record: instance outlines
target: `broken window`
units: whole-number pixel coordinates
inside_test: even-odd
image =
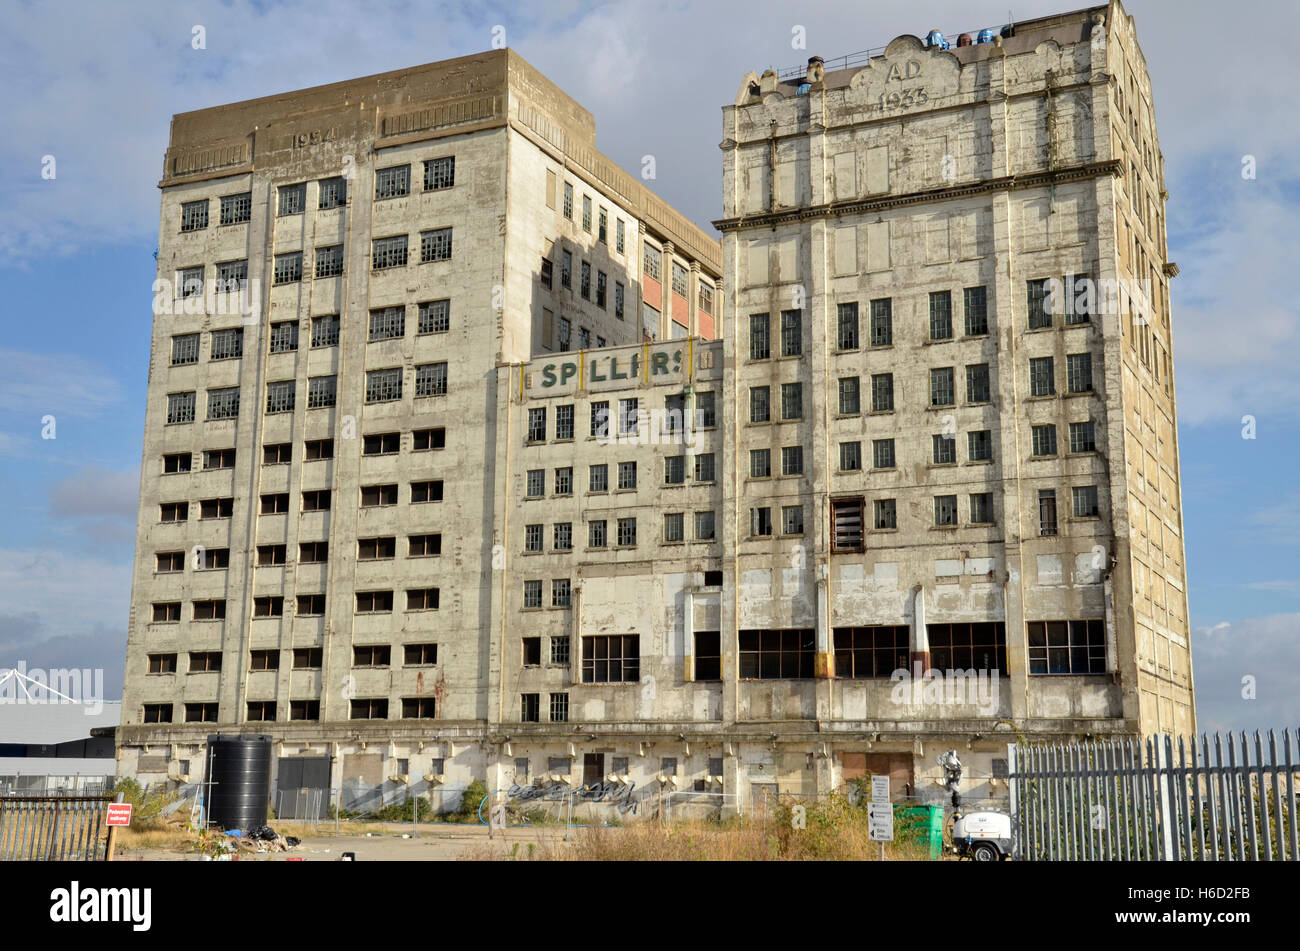
[[[1094,485],[1089,486],[1077,486],[1072,488],[1073,513],[1075,518],[1095,518],[1099,516],[1098,488]]]
[[[415,367],[415,397],[422,397],[446,395],[447,391],[448,363],[444,362],[422,365]]]
[[[404,665],[409,666],[424,666],[437,665],[437,643],[420,643],[418,644],[409,644],[404,646]]]
[[[966,370],[967,393],[966,398],[968,403],[982,403],[990,401],[991,395],[990,377],[988,364],[967,365]]]
[[[957,506],[957,495],[943,495],[934,497],[934,525],[942,527],[952,527],[958,525]]]
[[[272,566],[286,564],[287,546],[282,544],[257,545],[257,566]]]
[[[437,610],[440,604],[440,589],[435,587],[428,588],[407,589],[407,611],[414,611]]]
[[[771,356],[770,345],[770,315],[765,313],[759,313],[750,315],[750,360],[757,360],[767,359]]]
[[[303,212],[305,208],[306,183],[299,184],[279,187],[277,212],[279,216],[298,214]]]
[[[975,493],[970,495],[970,519],[973,524],[994,524],[993,493]]]
[[[247,701],[247,721],[251,722],[272,721],[276,719],[277,706],[275,701],[267,700]]]
[[[831,499],[832,551],[862,551],[864,544],[864,499],[860,497]]]
[[[449,260],[452,255],[452,228],[448,227],[421,232],[421,263]]]
[[[871,347],[892,346],[892,299],[886,298],[871,301]]]
[[[541,662],[541,638],[538,636],[530,636],[521,638],[522,648],[522,665],[526,667],[529,666],[540,666]]]
[[[181,613],[181,602],[157,602],[152,604],[152,623],[168,623],[179,622]]]
[[[224,330],[214,331],[210,334],[210,359],[217,360],[238,358],[242,356],[243,332],[242,327]]]
[[[200,335],[195,333],[172,336],[172,343],[171,366],[193,364],[199,362]]]
[[[929,293],[930,341],[950,340],[953,336],[951,294],[948,290]]]
[[[393,591],[369,591],[356,593],[356,613],[390,613],[393,608]]]
[[[399,452],[400,444],[400,432],[367,435],[363,437],[363,455],[372,455],[395,454]]]
[[[841,471],[860,471],[862,467],[861,442],[854,441],[839,443],[839,467]]]
[[[1053,456],[1057,454],[1057,430],[1055,425],[1033,425],[1032,430],[1032,455],[1037,456]]]
[[[177,672],[177,654],[173,653],[148,654],[147,673],[152,674],[164,674]]]
[[[639,635],[602,635],[582,637],[582,682],[587,683],[603,683],[636,682],[640,680],[639,651]]]
[[[326,562],[328,558],[328,541],[313,541],[311,542],[301,542],[299,548],[299,562],[305,564]]]
[[[521,694],[521,711],[520,718],[521,722],[540,722],[540,694],[534,693]]]
[[[226,618],[226,600],[195,600],[192,606],[193,620],[217,620]]]
[[[303,255],[301,251],[278,254],[274,256],[273,283],[277,285],[302,281],[302,273]]]
[[[388,699],[352,699],[350,703],[350,719],[388,719]]]
[[[312,318],[312,347],[324,347],[335,346],[339,343],[340,320],[338,315],[329,315]]]
[[[271,414],[283,412],[293,412],[295,405],[295,380],[268,382],[267,387],[266,413]]]
[[[424,190],[438,190],[453,187],[454,183],[455,163],[454,155],[424,161]]]
[[[694,681],[721,681],[721,662],[720,631],[697,631],[695,634]]]
[[[569,718],[569,697],[567,693],[550,693],[550,716],[549,718],[551,722],[567,722]]]
[[[184,704],[186,722],[218,722],[218,704],[214,702],[196,702]]]
[[[1106,640],[1104,619],[1028,622],[1029,672],[1033,674],[1097,674],[1106,672]]]
[[[239,387],[207,390],[207,420],[213,420],[230,419],[237,418],[239,410]]]
[[[233,497],[200,500],[200,519],[208,519],[231,518],[233,511]]]
[[[185,232],[203,229],[208,226],[209,208],[209,200],[205,199],[182,203],[181,208],[181,231]]]
[[[409,165],[395,166],[376,170],[376,176],[375,199],[379,200],[404,196],[410,193],[410,169]]]
[[[415,430],[412,434],[413,440],[412,451],[423,451],[436,450],[445,448],[445,428],[440,427],[431,429]]]
[[[374,239],[372,243],[372,269],[377,270],[406,265],[408,256],[408,239],[407,234]]]
[[[396,483],[367,485],[361,487],[361,507],[392,506],[397,504],[398,498],[398,487]]]
[[[833,629],[836,678],[859,679],[889,677],[894,671],[908,669],[910,646],[908,625]]]
[[[389,560],[395,558],[395,537],[389,536],[358,539],[358,560]],[[390,596],[390,608],[391,606],[391,593]]]
[[[1038,499],[1041,536],[1055,536],[1058,530],[1057,523],[1056,495],[1054,490],[1039,490]]]
[[[319,192],[318,209],[324,210],[342,206],[346,201],[346,179],[340,176],[335,178],[324,179],[319,182]]]
[[[524,583],[524,591],[523,608],[542,608],[542,584],[541,580],[526,580]]]
[[[342,244],[333,246],[319,247],[315,249],[315,277],[319,279],[342,275],[344,266],[344,253]]]
[[[772,679],[809,678],[814,676],[815,648],[815,632],[811,629],[780,629],[776,630],[743,630],[739,632],[739,675],[741,679]]]
[[[289,509],[289,493],[268,493],[261,495],[260,515],[287,513]]]
[[[302,721],[317,721],[320,717],[320,700],[290,700],[289,720]]]
[[[298,339],[299,327],[298,322],[296,320],[278,322],[271,324],[270,341],[270,353],[290,352],[298,350]]]
[[[437,533],[413,535],[408,537],[408,557],[427,557],[441,555],[441,534]]]
[[[930,649],[932,666],[938,670],[968,669],[996,671],[1006,674],[1006,649],[1004,624],[1000,622],[979,623],[927,624],[926,628]]]
[[[436,707],[435,698],[429,697],[418,697],[416,698],[402,698],[402,718],[407,719],[436,719]]]
[[[963,293],[964,303],[965,333],[969,336],[979,336],[988,334],[986,288],[982,286],[965,288]]]
[[[251,218],[251,192],[241,194],[221,197],[221,224],[224,225],[248,222]]]
[[[930,406],[950,406],[955,404],[954,375],[954,368],[950,367],[943,368],[931,368],[930,373]]]
[[[402,368],[388,368],[376,370],[366,372],[366,403],[386,402],[400,399],[402,394]]]
[[[411,483],[411,503],[437,502],[443,500],[443,480],[424,480]]]
[[[323,377],[314,377],[309,379],[308,400],[307,405],[308,409],[331,407],[337,404],[337,376],[325,376]]]
[[[172,711],[173,705],[169,703],[148,703],[143,705],[142,718],[144,723],[172,723]]]
[[[287,443],[269,444],[263,446],[263,465],[290,464],[292,454],[292,444]]]
[[[168,394],[168,413],[167,420],[168,424],[184,423],[193,422],[195,417],[196,393],[192,392]]]
[[[187,520],[188,516],[188,502],[171,502],[169,503],[161,503],[160,508],[160,522],[182,522]]]
[[[310,616],[323,615],[325,611],[325,594],[301,594],[296,597],[296,613],[301,616]],[[294,668],[311,667],[319,667],[321,663],[321,648],[299,648],[294,650]]]
[[[450,323],[449,318],[449,311],[450,303],[448,298],[418,303],[418,325],[417,332],[421,334],[448,332]]]

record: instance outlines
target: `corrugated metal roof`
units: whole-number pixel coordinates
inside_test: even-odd
[[[67,702],[49,703],[4,701],[0,703],[0,743],[49,745],[90,738],[92,727],[113,727],[121,724],[121,701],[104,701],[98,704],[73,703]]]

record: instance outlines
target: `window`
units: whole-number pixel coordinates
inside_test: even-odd
[[[757,537],[766,537],[772,535],[771,507],[754,507],[750,509],[751,515],[751,535]]]
[[[839,443],[839,470],[844,471],[860,471],[862,467],[861,448],[861,442],[852,441]]]
[[[207,420],[231,419],[237,418],[239,407],[239,387],[234,387],[208,390]]]
[[[702,541],[714,540],[715,536],[715,519],[713,511],[695,512],[695,539]]]
[[[444,362],[431,364],[419,365],[415,367],[415,397],[443,396],[447,394],[447,384],[448,364]]]
[[[740,630],[738,637],[739,678],[744,679],[769,679],[810,678],[814,676],[815,649],[815,635],[812,629],[791,630]]]
[[[968,436],[968,457],[970,461],[987,461],[992,459],[992,452],[991,431],[987,430],[969,431]]]
[[[1084,422],[1070,422],[1069,427],[1070,453],[1096,452],[1095,437],[1095,427],[1092,421]]]
[[[412,535],[408,537],[408,557],[426,557],[437,556],[441,554],[441,533],[425,534]]]
[[[620,254],[624,253],[625,247],[625,221],[619,218],[616,222],[616,252]]]
[[[621,547],[627,547],[636,546],[637,540],[636,519],[632,517],[630,518],[619,518],[617,524],[617,545]]]
[[[174,552],[156,552],[156,572],[163,573],[180,572],[184,570],[185,554],[182,550]]]
[[[602,243],[607,243],[608,210],[603,207],[599,209],[598,224],[598,240]]]
[[[372,269],[377,270],[407,265],[408,256],[408,237],[404,235],[394,236],[374,239],[372,243]]]
[[[838,322],[837,344],[840,351],[859,349],[859,329],[858,306],[856,302],[838,304],[837,312]]]
[[[313,541],[311,542],[301,542],[299,546],[299,564],[325,563],[328,559],[328,541]]]
[[[303,265],[303,255],[301,251],[278,254],[274,256],[273,283],[278,285],[302,281]]]
[[[388,719],[388,699],[351,699],[350,704],[349,719]]]
[[[217,360],[238,358],[242,357],[243,330],[238,328],[214,331],[210,334],[210,359]]]
[[[783,383],[781,387],[782,409],[782,420],[802,419],[802,383]]]
[[[218,263],[216,267],[218,290],[225,292],[232,292],[239,291],[247,283],[247,260],[234,261]]]
[[[966,670],[997,670],[1002,674],[1006,673],[1006,642],[1003,622],[983,622],[985,623],[927,624],[927,633],[930,644],[932,667],[941,670],[961,669]]]
[[[1040,536],[1054,536],[1058,533],[1056,499],[1055,490],[1038,490],[1038,499],[1040,526]]]
[[[664,517],[663,540],[667,543],[680,542],[684,540],[684,513],[666,513]]]
[[[165,523],[168,522],[183,522],[187,520],[188,516],[188,502],[173,502],[160,504],[160,521]]]
[[[542,584],[541,580],[528,580],[524,582],[524,608],[542,608]]]
[[[588,523],[588,548],[604,548],[607,544],[607,524],[605,520],[595,520]]]
[[[310,490],[302,492],[302,512],[328,511],[331,506],[331,490],[326,489]]]
[[[1093,389],[1092,376],[1092,358],[1090,353],[1067,355],[1067,380],[1068,392],[1073,393],[1089,392]]]
[[[445,427],[438,427],[430,429],[416,430],[412,432],[412,451],[426,451],[439,450],[445,448]]]
[[[873,440],[872,444],[873,452],[873,469],[890,469],[895,467],[894,439],[885,439]]]
[[[802,506],[782,506],[782,533],[786,535],[802,535],[804,530],[803,513]]]
[[[545,493],[545,470],[529,470],[526,474],[526,498],[541,498]]]
[[[346,178],[340,177],[321,180],[319,184],[319,192],[318,209],[325,210],[343,206],[346,201]]]
[[[248,222],[251,217],[251,192],[237,195],[225,196],[221,197],[221,224],[224,225]]]
[[[260,503],[261,501],[260,514],[279,514],[287,512],[289,508],[289,498],[288,493],[270,493],[261,495]]]
[[[979,336],[988,334],[986,287],[981,286],[964,289],[963,296],[964,300],[965,332],[967,336]]]
[[[590,299],[591,281],[591,267],[590,263],[582,260],[581,265],[580,292],[581,296],[585,299]]]
[[[385,199],[404,196],[410,193],[410,165],[401,165],[376,170],[375,200]]]
[[[633,461],[618,462],[618,479],[617,486],[619,490],[628,489],[635,489],[637,486],[637,463]]]
[[[541,261],[540,280],[544,287],[551,290],[553,286],[553,262],[548,258],[543,257]]]
[[[567,693],[550,693],[550,722],[567,722],[569,718],[569,698]],[[604,214],[602,210],[602,219]]]
[[[143,723],[172,723],[173,707],[172,703],[148,703],[143,705],[142,712]]]
[[[970,520],[972,524],[991,524],[995,521],[993,507],[993,497],[991,493],[975,493],[970,495]]]
[[[558,522],[553,525],[553,550],[566,551],[572,549],[572,526],[570,522]]]
[[[398,500],[398,488],[396,483],[360,486],[360,504],[362,508],[396,505]]]
[[[152,606],[152,623],[166,623],[179,622],[181,614],[181,602],[154,602]]]
[[[184,706],[185,722],[218,722],[218,704],[214,702],[186,702]]]
[[[322,667],[323,657],[323,649],[319,647],[312,648],[295,648],[292,652],[292,669],[313,669]],[[303,598],[323,598],[323,595],[299,596],[300,613],[304,613],[301,609]],[[307,613],[323,613],[323,601],[321,604],[322,610]]]
[[[574,406],[570,404],[556,406],[555,435],[556,440],[572,440],[574,435]]]
[[[872,395],[872,412],[892,412],[894,408],[894,394],[893,375],[889,373],[883,374],[873,374],[871,378]]]
[[[713,453],[702,453],[696,455],[694,459],[694,481],[701,483],[711,483],[715,481],[716,475],[715,457]]]
[[[709,285],[701,281],[698,285],[698,307],[701,312],[708,315],[713,315],[713,297],[714,289]]]
[[[756,360],[768,359],[770,355],[770,315],[765,314],[751,314],[750,319],[750,360]]]
[[[452,228],[446,227],[427,231],[421,232],[421,263],[449,260],[452,255]]]
[[[933,463],[937,465],[952,464],[956,463],[956,454],[955,449],[956,441],[955,436],[937,434],[932,437],[933,451]]]
[[[679,455],[665,458],[665,468],[664,483],[670,485],[680,485],[685,483],[685,456]]]
[[[584,231],[590,233],[592,229],[592,202],[590,196],[584,195],[582,201],[582,227]]]
[[[400,368],[366,371],[366,403],[372,403],[397,400],[401,398],[402,382],[402,372]]]
[[[434,586],[429,588],[407,589],[406,594],[407,601],[406,606],[406,611],[419,611],[438,610],[440,601],[440,590]]]
[[[770,450],[766,449],[750,450],[750,478],[768,478],[771,474]]]
[[[716,426],[716,397],[714,391],[695,392],[695,422],[696,428],[712,428]]]
[[[605,272],[601,271],[597,273],[596,299],[595,303],[604,310],[606,307],[606,299],[607,277]]]
[[[657,248],[647,242],[644,244],[643,261],[643,273],[647,276],[657,281],[660,280],[661,268],[661,253]]]
[[[561,286],[567,288],[571,288],[572,262],[572,253],[566,249],[561,251]],[[567,340],[563,346],[567,347]]]
[[[563,203],[562,208],[564,217],[569,220],[572,220],[573,214],[573,187],[571,183],[565,182],[563,188]]]
[[[285,565],[287,552],[287,546],[282,544],[257,545],[257,566],[270,566]]]
[[[297,321],[284,321],[271,324],[270,343],[270,353],[277,353],[297,351],[298,347],[299,326]]]
[[[358,539],[358,560],[364,561],[375,560],[390,560],[395,558],[396,541],[393,536],[383,537],[362,538]]]
[[[908,669],[910,653],[909,627],[903,626],[879,626],[856,628],[835,628],[833,632],[834,652],[834,673],[836,678],[853,679],[887,678],[895,671]]]
[[[952,319],[951,294],[948,290],[929,293],[930,335],[931,341],[948,340],[953,338]]]
[[[540,722],[540,694],[534,693],[521,694],[521,711],[520,718],[521,722]]]
[[[372,434],[363,437],[363,455],[376,455],[395,454],[399,452],[400,434],[392,431],[392,433]]]
[[[685,267],[676,261],[672,261],[672,273],[671,277],[673,293],[685,299],[689,297],[688,271]]]
[[[172,344],[171,365],[175,366],[180,365],[193,364],[199,362],[200,335],[196,333],[172,336]]]
[[[931,368],[930,373],[930,406],[948,406],[955,405],[954,378],[954,368],[950,367],[943,368]]]
[[[572,494],[572,475],[573,471],[571,467],[562,467],[554,469],[554,494],[566,496]]]
[[[1050,290],[1050,279],[1038,279],[1027,282],[1027,294],[1028,326],[1030,330],[1049,328],[1053,325],[1052,315],[1047,308],[1047,300]]]
[[[637,433],[639,421],[639,402],[637,398],[619,400],[619,435],[629,435]]]
[[[639,635],[606,635],[582,637],[582,683],[617,683],[638,682],[640,678],[639,655]]]
[[[1055,425],[1034,425],[1032,429],[1032,455],[1037,456],[1053,456],[1057,454],[1057,430]]]
[[[339,343],[340,319],[337,314],[312,318],[312,348],[335,346]]]
[[[934,525],[942,527],[952,527],[958,525],[957,512],[957,497],[953,495],[935,496],[934,503]]]
[[[871,323],[870,330],[872,347],[892,346],[892,299],[886,298],[871,301]]]
[[[589,467],[589,492],[604,492],[608,491],[608,468],[607,464],[597,464]]]
[[[897,514],[896,499],[880,499],[873,502],[874,530],[878,531],[893,530],[897,528]]]
[[[393,591],[365,591],[356,593],[356,613],[388,613],[392,611],[393,605]],[[388,664],[386,658],[384,663]]]
[[[569,579],[552,579],[552,607],[571,607],[571,588]]]
[[[429,502],[443,501],[443,480],[426,480],[411,482],[411,502],[415,504]]]
[[[839,378],[838,383],[839,407],[838,412],[844,415],[857,415],[860,411],[859,381],[857,377]]]
[[[266,414],[270,414],[293,411],[295,402],[295,380],[274,381],[267,384]]]
[[[782,447],[782,476],[799,475],[803,473],[803,458],[801,446]]]
[[[283,216],[303,213],[305,207],[306,183],[302,183],[295,185],[278,187],[278,197],[277,214]]]
[[[525,552],[539,552],[543,551],[543,532],[544,526],[540,523],[530,524],[525,526]]]
[[[192,606],[192,614],[193,620],[219,620],[226,618],[226,600],[195,600]]]
[[[765,422],[770,420],[770,391],[768,386],[750,387],[750,414],[751,422]]]
[[[453,155],[430,160],[424,161],[424,181],[423,186],[426,191],[450,188],[454,186],[455,159]]]
[[[181,231],[185,232],[204,229],[208,226],[209,202],[208,198],[196,201],[181,203]]]
[[[547,437],[547,408],[534,408],[529,410],[528,420],[527,441],[531,443],[544,442]]]
[[[184,423],[193,422],[195,417],[196,399],[196,392],[168,394],[168,411],[167,420],[168,424]],[[188,463],[186,469],[177,471],[188,471]]]
[[[369,328],[368,341],[374,341],[399,337],[404,335],[405,306],[394,306],[384,308],[371,310],[369,314]]]
[[[148,654],[147,674],[160,674],[175,673],[177,668],[177,655],[173,653]]]
[[[624,319],[624,302],[625,288],[623,282],[615,282],[615,316],[619,319]]]
[[[227,569],[229,565],[229,548],[204,548],[200,546],[198,550],[198,556],[195,567],[200,570]]]
[[[1030,674],[1102,674],[1106,672],[1106,640],[1104,619],[1084,620],[1027,622]]]
[[[977,364],[966,366],[966,398],[968,403],[985,403],[990,401],[991,395],[989,364]]]
[[[200,501],[200,519],[223,518],[228,518],[232,516],[233,510],[233,498],[215,498]]]
[[[183,269],[180,273],[179,288],[181,298],[203,297],[204,270],[202,266]]]
[[[298,606],[295,611],[304,617],[316,615],[325,615],[325,595],[298,595]],[[307,647],[294,651],[294,668],[302,668],[302,666],[321,666],[321,647]]]
[[[1066,326],[1085,324],[1090,321],[1091,311],[1094,306],[1091,290],[1095,285],[1089,275],[1072,275],[1065,278],[1065,287],[1069,289],[1064,304],[1065,321]]]
[[[290,443],[269,443],[261,448],[261,465],[289,465],[294,453],[294,446]]]
[[[1073,512],[1075,518],[1096,518],[1100,515],[1098,499],[1098,490],[1096,485],[1091,486],[1077,486],[1072,489]]]
[[[1030,358],[1030,396],[1050,396],[1055,394],[1054,366],[1052,357]]]
[[[337,379],[334,375],[325,377],[314,377],[309,379],[308,400],[307,405],[308,409],[331,407],[336,405],[337,395]]]

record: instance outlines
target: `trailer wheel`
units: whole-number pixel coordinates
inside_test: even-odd
[[[998,861],[1000,857],[999,850],[994,846],[988,843],[979,843],[974,847],[972,855],[975,861],[993,862]]]

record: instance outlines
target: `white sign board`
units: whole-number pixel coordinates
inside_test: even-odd
[[[872,775],[871,780],[872,802],[879,803],[890,803],[890,789],[889,776],[885,775]]]
[[[894,841],[894,821],[892,804],[872,802],[867,804],[869,824],[869,837],[870,841],[889,842]]]

